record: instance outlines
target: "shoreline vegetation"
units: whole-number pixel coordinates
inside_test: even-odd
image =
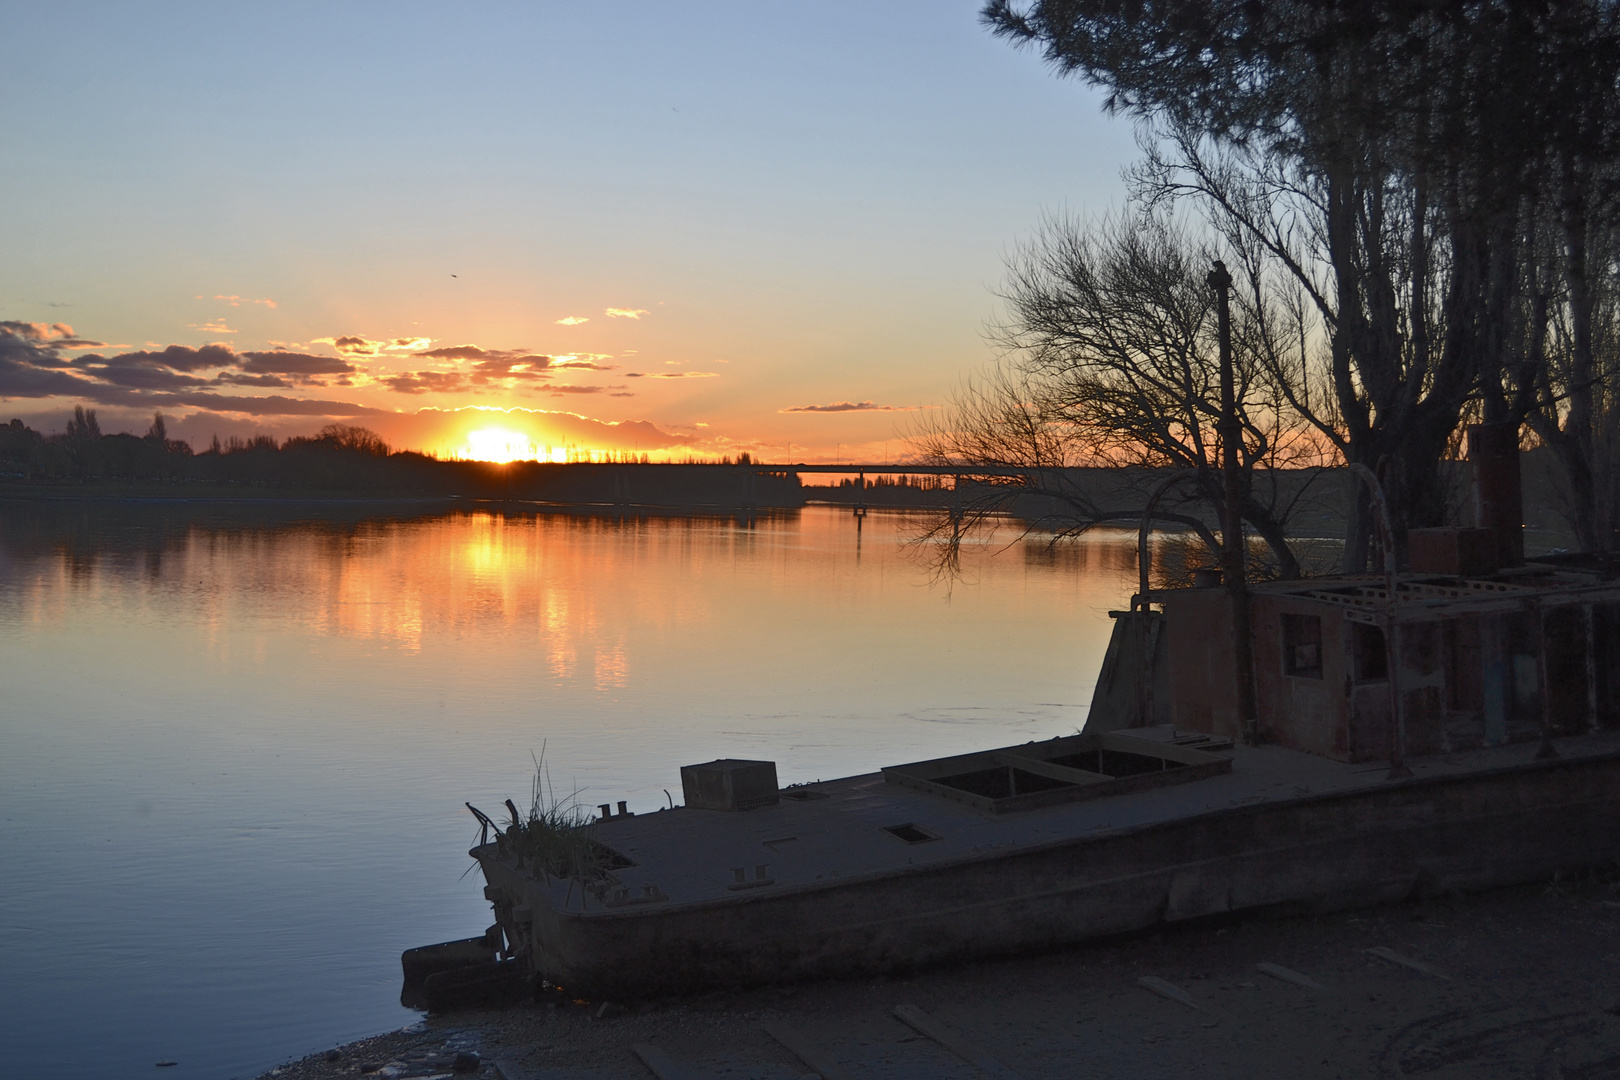
[[[318,517],[433,512],[471,506],[646,514],[743,514],[800,509],[816,503],[917,511],[943,519],[957,507],[988,505],[1035,533],[1074,534],[1077,507],[1141,505],[1142,495],[1168,471],[1140,465],[1055,468],[1028,492],[1010,491],[1006,479],[974,478],[969,464],[958,477],[872,473],[862,478],[821,473],[830,483],[805,482],[791,464],[758,463],[746,455],[716,462],[651,463],[642,455],[604,455],[602,460],[495,462],[438,458],[417,452],[394,450],[377,434],[361,427],[330,425],[314,436],[218,441],[199,453],[186,441],[169,439],[160,414],[144,436],[100,433],[95,411],[79,408],[63,434],[46,436],[16,420],[0,425],[0,498],[57,504],[101,501],[175,508],[181,505],[275,509]],[[1271,483],[1289,496],[1288,534],[1308,540],[1340,540],[1346,533],[1355,495],[1341,468],[1279,470]],[[1532,548],[1549,551],[1574,543],[1563,514],[1555,464],[1543,450],[1523,454],[1525,507]],[[1447,463],[1448,518],[1468,518],[1466,462]],[[1209,526],[1218,527],[1212,514],[1199,512]]]
[[[473,504],[609,512],[724,514],[801,509],[816,504],[937,512],[983,499],[992,489],[964,465],[957,489],[948,477],[869,473],[863,482],[833,474],[831,483],[806,482],[792,466],[743,460],[708,463],[652,463],[640,461],[496,462],[439,459],[412,451],[394,451],[366,429],[329,429],[315,437],[237,441],[196,454],[187,443],[148,435],[42,436],[16,421],[0,426],[0,498],[48,503],[115,501],[163,506],[243,504],[345,514],[357,510],[463,508]],[[1292,490],[1291,537],[1340,538],[1347,525],[1355,490],[1341,468],[1287,470],[1279,486]],[[1544,450],[1522,453],[1527,540],[1539,551],[1573,544],[1553,461]],[[1091,503],[1139,504],[1141,494],[1171,470],[1129,465],[1054,469],[1044,482]],[[1032,492],[999,499],[1000,512],[1037,532],[1071,527],[1060,498]],[[1448,517],[1464,519],[1470,515],[1466,462],[1448,464]]]
[[[752,460],[748,454],[713,462],[654,463],[632,453],[566,462],[458,460],[392,449],[380,436],[364,428],[333,424],[311,437],[234,439],[199,452],[185,441],[168,439],[164,418],[157,414],[147,435],[101,434],[95,412],[80,408],[63,434],[46,436],[14,420],[0,427],[0,497],[196,500],[324,501],[483,500],[662,510],[733,511],[795,509],[817,502],[878,507],[938,510],[981,497],[991,486],[972,479],[972,466],[964,465],[959,488],[942,476],[874,473],[861,479],[831,475],[827,483],[805,483],[791,464],[773,465]],[[1128,465],[1116,468],[1076,467],[1051,470],[1061,488],[1076,491],[1088,500],[1130,501],[1135,490],[1151,483],[1156,470]],[[1061,516],[1062,508],[1038,494],[1006,501],[1007,511],[1030,522]]]
[[[561,462],[444,459],[414,451],[396,450],[367,428],[331,424],[313,436],[277,440],[269,436],[218,441],[198,452],[187,441],[168,439],[164,417],[157,415],[146,435],[101,433],[95,411],[79,408],[63,434],[46,436],[15,419],[0,427],[0,497],[369,501],[473,499],[680,509],[792,509],[820,500],[878,506],[942,507],[949,501],[951,490],[939,477],[873,476],[859,489],[850,478],[828,484],[803,484],[791,466],[765,467],[744,453],[735,460],[652,463],[646,455],[607,453]]]

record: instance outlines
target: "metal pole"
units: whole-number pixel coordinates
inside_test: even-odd
[[[1551,698],[1549,682],[1548,643],[1546,612],[1540,603],[1531,600],[1527,605],[1534,615],[1538,631],[1538,649],[1537,660],[1541,699],[1541,741],[1536,756],[1537,760],[1553,759],[1560,756],[1553,742],[1553,720],[1551,712]]]
[[[1231,338],[1230,291],[1233,281],[1223,262],[1217,259],[1206,280],[1217,294],[1221,411],[1219,425],[1223,454],[1223,572],[1232,610],[1234,663],[1240,733],[1249,742],[1259,741],[1259,729],[1252,672],[1252,646],[1246,584],[1246,554],[1240,505],[1243,487],[1240,457],[1242,429],[1237,416]]]
[[[1398,597],[1398,574],[1392,525],[1384,492],[1374,472],[1362,463],[1351,463],[1347,468],[1368,488],[1383,557],[1386,595],[1384,618],[1387,678],[1390,691],[1390,712],[1391,736],[1389,780],[1412,776],[1404,762],[1405,730],[1399,678],[1400,653],[1396,612]]]
[[[1590,603],[1583,605],[1585,620],[1585,669],[1587,696],[1588,718],[1587,728],[1589,732],[1596,732],[1600,729],[1599,716],[1598,677],[1596,655],[1597,634],[1596,629],[1596,606]]]
[[[1173,473],[1160,482],[1151,492],[1145,504],[1138,537],[1139,589],[1131,604],[1131,617],[1137,621],[1134,629],[1139,651],[1139,661],[1136,682],[1138,727],[1149,726],[1152,698],[1151,678],[1153,658],[1149,650],[1151,609],[1149,597],[1150,585],[1149,537],[1154,513],[1159,500],[1174,484],[1197,477],[1198,470],[1184,469]]]

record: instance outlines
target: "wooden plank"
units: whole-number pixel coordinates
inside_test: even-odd
[[[1141,976],[1137,981],[1139,985],[1158,995],[1199,1011],[1209,1011],[1188,993],[1164,979],[1154,976]]]
[[[999,764],[1012,766],[1021,770],[1050,778],[1080,785],[1111,782],[1116,779],[1105,774],[1060,765],[1041,759],[1010,752],[998,752],[994,755]]]
[[[1220,761],[1227,761],[1227,768],[1221,771],[1229,771],[1231,759],[1219,757],[1212,752],[1171,742],[1120,734],[1115,732],[1105,732],[1098,735],[1098,749],[1150,756],[1156,756],[1188,765],[1209,764]]]
[[[1003,1080],[1020,1080],[1017,1074],[996,1059],[926,1013],[915,1005],[903,1004],[894,1008],[894,1015],[905,1023],[988,1075]]]
[[[632,1045],[632,1050],[648,1069],[661,1080],[697,1080],[695,1074],[676,1064],[659,1048],[653,1044],[637,1043]]]
[[[1307,988],[1322,990],[1327,989],[1321,984],[1301,973],[1279,965],[1263,962],[1256,965],[1257,970],[1283,981]]]
[[[824,1080],[849,1080],[849,1076],[837,1063],[836,1059],[827,1051],[811,1042],[795,1028],[785,1022],[775,1021],[763,1025],[765,1031],[784,1046]]]
[[[1367,953],[1379,958],[1443,980],[1451,981],[1451,977],[1428,964],[1410,957],[1395,952],[1389,948],[1381,946],[1367,949]]]

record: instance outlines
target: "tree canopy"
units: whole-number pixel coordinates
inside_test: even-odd
[[[1463,419],[1529,424],[1558,451],[1575,487],[1593,483],[1605,361],[1591,347],[1613,266],[1592,266],[1592,251],[1612,252],[1620,185],[1620,0],[1544,3],[1447,0],[990,0],[983,17],[996,32],[1039,51],[1055,69],[1106,89],[1108,107],[1143,122],[1150,155],[1135,175],[1137,198],[1196,200],[1261,288],[1301,288],[1321,320],[1331,394],[1305,414],[1344,456],[1380,470],[1400,530],[1440,522],[1438,464]],[[1365,517],[1346,554],[1352,568],[1365,556]]]

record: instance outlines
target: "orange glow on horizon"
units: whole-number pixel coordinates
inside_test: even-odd
[[[439,452],[454,460],[487,462],[502,464],[533,461],[559,464],[570,463],[652,463],[655,455],[623,450],[592,448],[570,443],[560,445],[539,443],[530,434],[511,428],[490,426],[466,432],[462,437],[462,445],[444,444]],[[668,461],[671,455],[663,453],[656,455],[657,461]]]
[[[505,463],[517,461],[560,460],[555,448],[537,446],[527,434],[504,428],[488,427],[466,433],[466,446],[457,452],[456,456],[461,459]]]

